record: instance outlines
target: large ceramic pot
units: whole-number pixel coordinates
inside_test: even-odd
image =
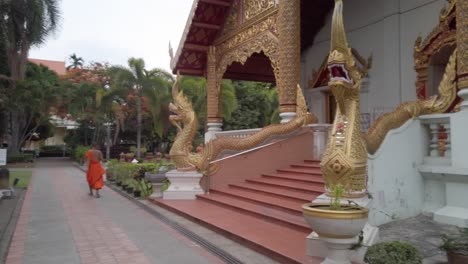
[[[323,242],[327,249],[325,253],[325,260],[320,264],[351,264],[350,259],[350,248],[359,241],[358,236],[366,224],[368,217],[368,209],[364,207],[342,205],[342,210],[330,210],[330,203],[310,203],[302,206],[305,219],[310,226],[318,235],[319,240]]]
[[[342,210],[333,210],[329,209],[329,204],[325,203],[310,203],[302,206],[305,219],[312,229],[322,238],[353,238],[359,235],[359,233],[363,230],[368,218],[368,209],[364,207],[358,207],[354,206],[342,205]]]

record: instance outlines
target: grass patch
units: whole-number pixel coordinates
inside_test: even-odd
[[[32,171],[28,170],[24,170],[26,171],[10,171],[10,184],[12,185],[15,178],[18,178],[19,180],[18,184],[17,184],[16,188],[26,188],[29,184],[32,175]]]

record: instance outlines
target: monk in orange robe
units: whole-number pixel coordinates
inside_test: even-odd
[[[91,149],[87,151],[86,156],[89,162],[88,165],[87,175],[87,179],[91,196],[93,196],[93,189],[96,190],[96,198],[100,198],[99,191],[104,185],[103,180],[103,176],[105,172],[104,168],[101,165],[102,155],[101,151],[98,150],[96,145],[92,145]]]

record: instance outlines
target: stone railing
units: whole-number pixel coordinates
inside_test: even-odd
[[[257,132],[261,130],[261,128],[257,128],[253,129],[237,130],[225,131],[215,132],[215,138],[227,137],[234,138],[245,138],[256,133]]]
[[[450,114],[436,114],[432,115],[420,116],[421,124],[425,126],[429,134],[428,150],[427,156],[425,156],[423,162],[424,164],[439,165],[451,165],[451,148],[452,144],[451,139]]]

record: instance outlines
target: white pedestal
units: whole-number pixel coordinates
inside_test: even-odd
[[[211,140],[216,138],[216,132],[220,132],[222,131],[222,127],[223,123],[207,123],[207,131],[205,134],[205,143],[209,142]]]
[[[285,113],[280,113],[279,115],[281,119],[280,123],[286,123],[292,120],[296,115],[296,113],[294,112],[283,112]]]
[[[200,185],[200,180],[203,175],[195,171],[181,171],[173,170],[166,173],[166,177],[171,183],[168,189],[163,194],[163,199],[179,199],[191,200],[195,199],[197,194],[202,194],[203,191]]]
[[[163,184],[164,183],[152,183],[153,192],[150,196],[150,198],[159,198],[163,197],[163,191],[162,193],[161,188]]]
[[[352,245],[358,243],[358,238],[348,239],[320,239],[316,232],[312,232],[306,239],[306,254],[310,256],[328,258],[321,264],[349,264],[349,261],[356,263],[364,263],[364,257],[368,247],[378,242],[379,238],[379,229],[367,223],[366,224],[363,230],[364,237],[360,247],[353,250],[348,250]],[[347,204],[347,200],[350,200],[363,207],[369,207],[370,199],[366,197],[361,198],[356,198],[352,199],[344,198],[342,202],[343,204]],[[313,201],[313,203],[329,203],[331,198],[324,194],[322,194]],[[344,256],[349,260],[348,262],[338,260]]]

